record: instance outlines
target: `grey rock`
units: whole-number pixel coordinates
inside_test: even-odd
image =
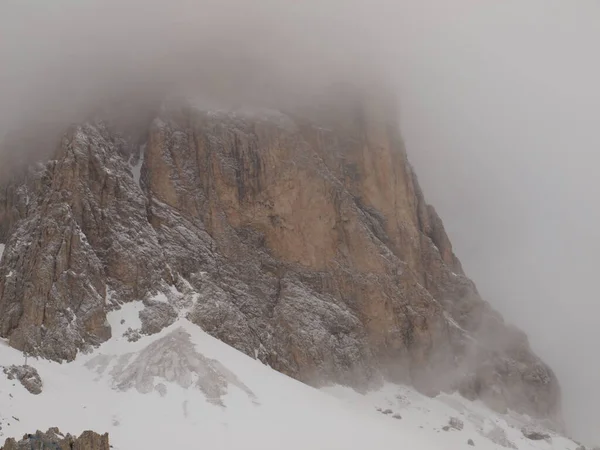
[[[508,325],[479,295],[473,282],[466,277],[435,210],[427,204],[405,152],[394,113],[385,101],[350,93],[342,96],[347,106],[326,105],[309,112],[259,114],[200,111],[185,105],[168,105],[153,120],[126,134],[103,120],[90,121],[68,129],[50,161],[0,178],[0,240],[7,245],[0,264],[0,334],[15,348],[56,360],[72,360],[76,354],[111,338],[105,313],[125,302],[150,298],[170,285],[183,294],[164,303],[148,303],[140,315],[143,335],[155,333],[174,322],[179,311],[187,310],[187,318],[215,337],[283,373],[317,386],[334,381],[364,390],[385,380],[411,383],[427,395],[456,390],[502,411],[508,408],[537,417],[546,417],[560,426],[560,390],[554,373],[531,350],[524,334]],[[439,372],[449,375],[440,381]]]
[[[117,363],[110,373],[115,388],[123,391],[134,389],[141,393],[156,391],[162,396],[166,395],[168,389],[162,381],[178,384],[184,388],[196,388],[203,392],[209,402],[223,406],[222,398],[227,392],[228,386],[233,385],[243,391],[251,400],[256,401],[254,393],[229,370],[217,361],[206,357],[199,352],[191,341],[189,333],[179,327],[166,335],[152,342],[132,359],[130,355]],[[98,355],[86,363],[87,367],[101,374],[105,371],[112,357],[107,355]]]
[[[532,426],[524,426],[521,430],[524,436],[531,440],[545,440],[550,441],[551,437],[549,433],[539,428]]]
[[[140,339],[141,339],[142,335],[139,330],[132,329],[130,326],[123,334],[123,335],[128,341],[129,342],[136,342]]]
[[[174,323],[178,316],[176,310],[170,305],[166,303],[156,302],[148,303],[143,310],[139,313],[139,317],[142,323],[141,333],[147,335],[151,335],[159,332],[166,327],[167,327]]]
[[[452,416],[449,420],[449,426],[454,429],[459,431],[463,429],[464,427],[464,423],[460,419],[453,417]]]
[[[23,365],[19,366],[13,365],[3,369],[4,374],[11,380],[16,378],[30,393],[37,395],[41,393],[43,388],[43,383],[37,369],[29,365]]]

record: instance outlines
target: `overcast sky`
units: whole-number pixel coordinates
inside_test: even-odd
[[[459,257],[484,296],[511,321],[526,330],[535,349],[553,366],[562,382],[565,414],[574,433],[600,445],[600,298],[598,294],[600,238],[600,1],[454,1],[445,14],[437,14],[440,2],[425,0],[406,9],[399,27],[402,37],[401,79],[402,126],[409,153],[428,199],[440,212]]]
[[[177,81],[181,84],[202,82],[231,93],[241,82],[243,95],[272,93],[275,83],[282,90],[301,93],[312,83],[348,77],[360,80],[374,73],[386,76],[400,94],[404,138],[426,195],[442,215],[458,256],[486,299],[529,334],[534,348],[555,368],[563,387],[565,413],[574,434],[600,443],[600,388],[599,327],[597,288],[597,257],[600,253],[600,178],[597,174],[600,157],[600,2],[596,0],[293,0],[2,0],[0,19],[0,134],[22,122],[23,117],[65,120],[76,116],[83,105],[132,90],[151,91]]]

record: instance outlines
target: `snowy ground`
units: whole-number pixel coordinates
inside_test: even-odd
[[[140,325],[138,314],[143,305],[139,302],[125,305],[122,309],[108,314],[114,337],[90,354],[80,356],[72,363],[62,364],[30,359],[29,364],[37,368],[44,382],[43,393],[37,396],[30,394],[15,380],[9,380],[0,373],[0,440],[55,426],[66,432],[77,434],[86,429],[109,433],[112,446],[117,450],[181,448],[192,449],[204,448],[230,450],[246,449],[327,450],[393,450],[469,449],[468,440],[472,439],[476,449],[502,449],[483,435],[499,428],[518,449],[576,450],[577,444],[553,435],[552,442],[528,440],[522,436],[517,420],[498,416],[479,404],[475,404],[454,396],[441,396],[435,399],[427,398],[404,386],[388,385],[378,392],[362,395],[348,388],[337,386],[316,390],[287,377],[215,339],[182,318],[158,334],[131,343],[121,335],[130,327],[136,329]],[[23,364],[23,356],[0,340],[0,365]],[[443,431],[451,416],[464,421],[464,430]]]
[[[406,386],[387,384],[381,390],[364,395],[346,387],[334,386],[323,390],[354,405],[361,405],[365,408],[372,407],[391,418],[400,416],[404,425],[430,440],[435,441],[434,449],[455,449],[470,448],[465,445],[471,439],[476,448],[488,450],[513,447],[521,450],[544,449],[576,449],[578,445],[564,437],[548,432],[551,436],[550,440],[533,441],[526,438],[521,431],[523,426],[531,423],[531,419],[514,413],[503,415],[496,414],[480,402],[471,402],[458,395],[440,395],[434,398],[427,397]],[[464,426],[461,431],[448,427],[450,418],[458,419]],[[504,445],[497,443],[501,440]]]

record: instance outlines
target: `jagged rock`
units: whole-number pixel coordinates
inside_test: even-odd
[[[139,330],[135,330],[130,327],[123,333],[123,335],[128,341],[129,342],[137,342],[142,336],[142,335]]]
[[[392,418],[400,420],[401,418],[402,420],[402,416],[399,414],[394,414],[393,413]]]
[[[142,323],[141,332],[142,334],[151,335],[159,332],[164,328],[172,324],[177,318],[177,313],[173,307],[166,303],[154,302],[149,304],[139,313],[139,317]]]
[[[453,417],[452,416],[449,420],[449,426],[454,429],[459,431],[463,429],[464,427],[464,423],[460,419]]]
[[[100,435],[92,431],[87,430],[83,432],[73,443],[73,450],[108,450],[110,447],[108,437],[108,433],[103,434],[105,435]]]
[[[18,441],[12,438],[8,438],[3,446],[0,450],[41,450],[45,449],[52,450],[109,450],[110,446],[109,443],[108,434],[100,435],[92,431],[85,431],[78,437],[74,437],[69,434],[65,435],[60,432],[58,428],[51,428],[45,433],[38,431],[34,434],[30,434],[23,436],[22,440]]]
[[[2,369],[9,379],[18,379],[21,384],[32,394],[37,395],[41,393],[43,388],[43,383],[38,371],[34,367],[27,365],[16,366],[16,364]]]
[[[475,446],[475,444],[473,440],[471,439],[470,438],[467,442],[468,445],[471,446]]]
[[[105,313],[125,301],[148,299],[168,286],[189,290],[186,318],[214,336],[286,374],[317,386],[332,381],[365,389],[385,378],[395,382],[409,382],[428,394],[455,390],[499,409],[506,408],[560,422],[560,391],[554,373],[532,352],[524,334],[505,324],[501,316],[481,299],[474,285],[465,275],[436,212],[425,201],[401,140],[395,112],[384,102],[347,91],[338,97],[344,101],[290,114],[257,111],[213,112],[182,105],[165,105],[153,121],[127,135],[99,120],[75,126],[65,134],[52,160],[0,181],[0,241],[7,245],[0,263],[0,336],[8,338],[11,346],[57,360],[72,360],[77,352],[111,337]],[[164,305],[149,304],[141,314],[143,333],[153,333],[170,324],[177,316],[170,301]]]
[[[551,436],[546,432],[536,427],[526,426],[521,429],[523,435],[531,440],[551,440]]]
[[[257,401],[254,393],[231,372],[218,361],[210,359],[199,353],[191,341],[189,333],[180,328],[151,343],[132,360],[130,360],[131,354],[126,354],[121,356],[116,367],[112,369],[110,374],[115,388],[124,391],[134,388],[141,393],[156,391],[163,397],[167,392],[167,387],[160,380],[166,381],[177,384],[185,389],[194,387],[203,392],[209,402],[223,406],[222,398],[226,393],[230,385],[235,386],[247,394],[252,400]],[[87,362],[86,366],[100,374],[106,369],[112,356],[101,354]]]

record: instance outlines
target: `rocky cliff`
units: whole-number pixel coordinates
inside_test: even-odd
[[[23,436],[22,440],[18,441],[12,438],[6,439],[4,446],[0,450],[42,450],[46,449],[57,450],[109,450],[110,446],[109,443],[108,434],[101,435],[91,431],[85,431],[78,437],[71,436],[70,434],[64,435],[56,428],[51,428],[45,433],[38,431],[34,434],[30,434]]]
[[[72,360],[78,352],[110,338],[105,312],[124,302],[145,300],[142,333],[156,332],[182,314],[216,337],[288,375],[315,385],[336,381],[364,389],[383,380],[411,383],[427,392],[458,390],[465,396],[482,399],[496,409],[511,408],[560,423],[560,390],[554,374],[531,350],[524,334],[510,326],[484,301],[464,273],[435,210],[426,203],[402,143],[394,110],[383,102],[350,93],[315,107],[286,113],[264,109],[207,110],[188,104],[164,104],[147,123],[126,130],[100,118],[74,126],[64,134],[51,160],[4,176],[0,193],[0,242],[6,245],[0,265],[0,333],[12,346],[58,360]],[[167,303],[152,300],[158,292],[167,296]]]

